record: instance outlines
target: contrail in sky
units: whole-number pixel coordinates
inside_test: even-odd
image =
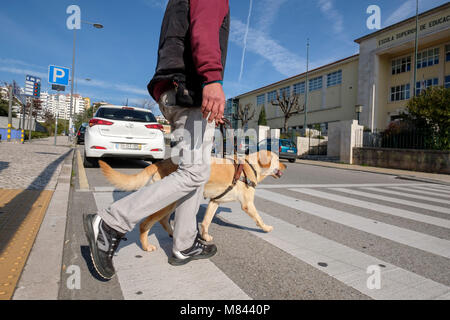
[[[245,56],[246,48],[247,44],[247,40],[249,29],[250,20],[252,11],[252,6],[253,0],[250,0],[250,4],[247,22],[246,31],[244,37],[243,53],[242,54],[241,65],[239,78],[239,82],[241,82],[242,77],[243,73]]]

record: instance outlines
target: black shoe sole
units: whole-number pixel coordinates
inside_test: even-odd
[[[208,259],[214,256],[217,252],[217,247],[214,247],[212,251],[210,253],[203,255],[199,255],[190,257],[186,259],[180,259],[173,256],[168,259],[168,263],[173,266],[181,266],[186,264],[194,260]]]
[[[95,242],[95,234],[92,225],[92,215],[88,215],[84,214],[83,217],[83,225],[90,249],[90,253],[91,259],[95,269],[99,276],[106,280],[111,280],[114,274],[111,275],[104,271],[99,262],[98,264],[99,259],[98,250],[97,246]]]

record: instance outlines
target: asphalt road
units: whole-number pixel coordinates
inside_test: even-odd
[[[68,289],[65,284],[69,274],[62,272],[60,299],[179,299],[232,298],[301,300],[308,299],[450,299],[450,188],[446,186],[399,180],[395,176],[287,163],[288,168],[281,180],[269,178],[258,187],[255,204],[265,222],[274,226],[274,231],[267,235],[257,229],[252,220],[235,204],[221,206],[209,229],[219,250],[217,255],[197,267],[180,271],[166,264],[170,250],[171,239],[157,227],[151,235],[151,242],[160,246],[158,253],[147,253],[140,251],[135,232],[130,234],[127,241],[121,246],[115,259],[118,276],[108,282],[101,281],[95,274],[88,257],[89,253],[81,222],[81,214],[93,212],[126,195],[108,190],[110,186],[97,168],[86,170],[90,191],[79,191],[77,174],[71,191],[63,262],[65,266],[77,265],[81,270],[81,289]],[[108,161],[111,166],[124,173],[137,173],[149,164],[143,161],[113,159]],[[377,266],[380,272],[381,288],[368,288],[369,266]],[[215,296],[218,290],[209,284],[209,276],[197,276],[198,268],[202,268],[218,279],[214,284],[230,290]],[[204,216],[206,201],[197,216],[200,222]],[[200,281],[205,281],[202,293],[196,291]],[[192,281],[190,286],[179,286],[182,281]],[[73,169],[78,173],[77,162]]]

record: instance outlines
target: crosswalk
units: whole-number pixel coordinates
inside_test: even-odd
[[[247,232],[331,277],[373,299],[441,299],[450,300],[450,186],[419,183],[395,184],[344,184],[310,185],[265,185],[258,188],[256,193],[257,201],[264,201],[268,203],[258,211],[265,223],[274,227],[273,233],[265,234],[256,229],[253,221],[243,212],[238,203],[224,204],[217,214],[218,218],[243,228],[242,232]],[[124,246],[120,251],[115,261],[119,279],[125,298],[138,299],[169,299],[178,298],[207,299],[252,299],[211,261],[197,261],[180,269],[174,269],[167,264],[167,257],[170,253],[171,241],[159,226],[155,226],[149,240],[164,249],[150,254],[152,258],[138,259],[134,257],[143,255],[137,244]],[[407,255],[408,259],[417,259],[412,263],[406,263],[407,258],[394,261],[382,252],[375,254],[356,248],[333,236],[331,228],[322,230],[319,234],[291,221],[283,215],[283,208],[310,218],[328,222],[359,236],[378,239],[387,246],[386,251],[411,250],[418,256]],[[99,192],[94,193],[98,207],[103,207],[117,199],[119,193]],[[422,263],[425,267],[430,259],[440,264],[441,276],[432,276],[416,266]],[[189,282],[187,291],[177,290],[178,297],[169,287]],[[138,233],[136,229],[129,237],[137,241]],[[374,287],[372,281],[379,276],[380,280],[379,286]],[[159,284],[165,288],[157,292],[153,289]],[[148,282],[149,292],[140,290]],[[273,215],[273,208],[278,208],[277,215]],[[206,200],[201,206],[207,206]],[[142,292],[137,297],[135,292]]]

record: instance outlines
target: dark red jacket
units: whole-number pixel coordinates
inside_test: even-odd
[[[202,86],[206,83],[223,80],[226,58],[230,20],[228,0],[170,0],[167,6],[164,18],[162,23],[158,54],[158,61],[155,74],[148,86],[149,92],[157,102],[162,93],[173,86],[174,81],[183,83],[193,97],[194,106],[200,106]]]

